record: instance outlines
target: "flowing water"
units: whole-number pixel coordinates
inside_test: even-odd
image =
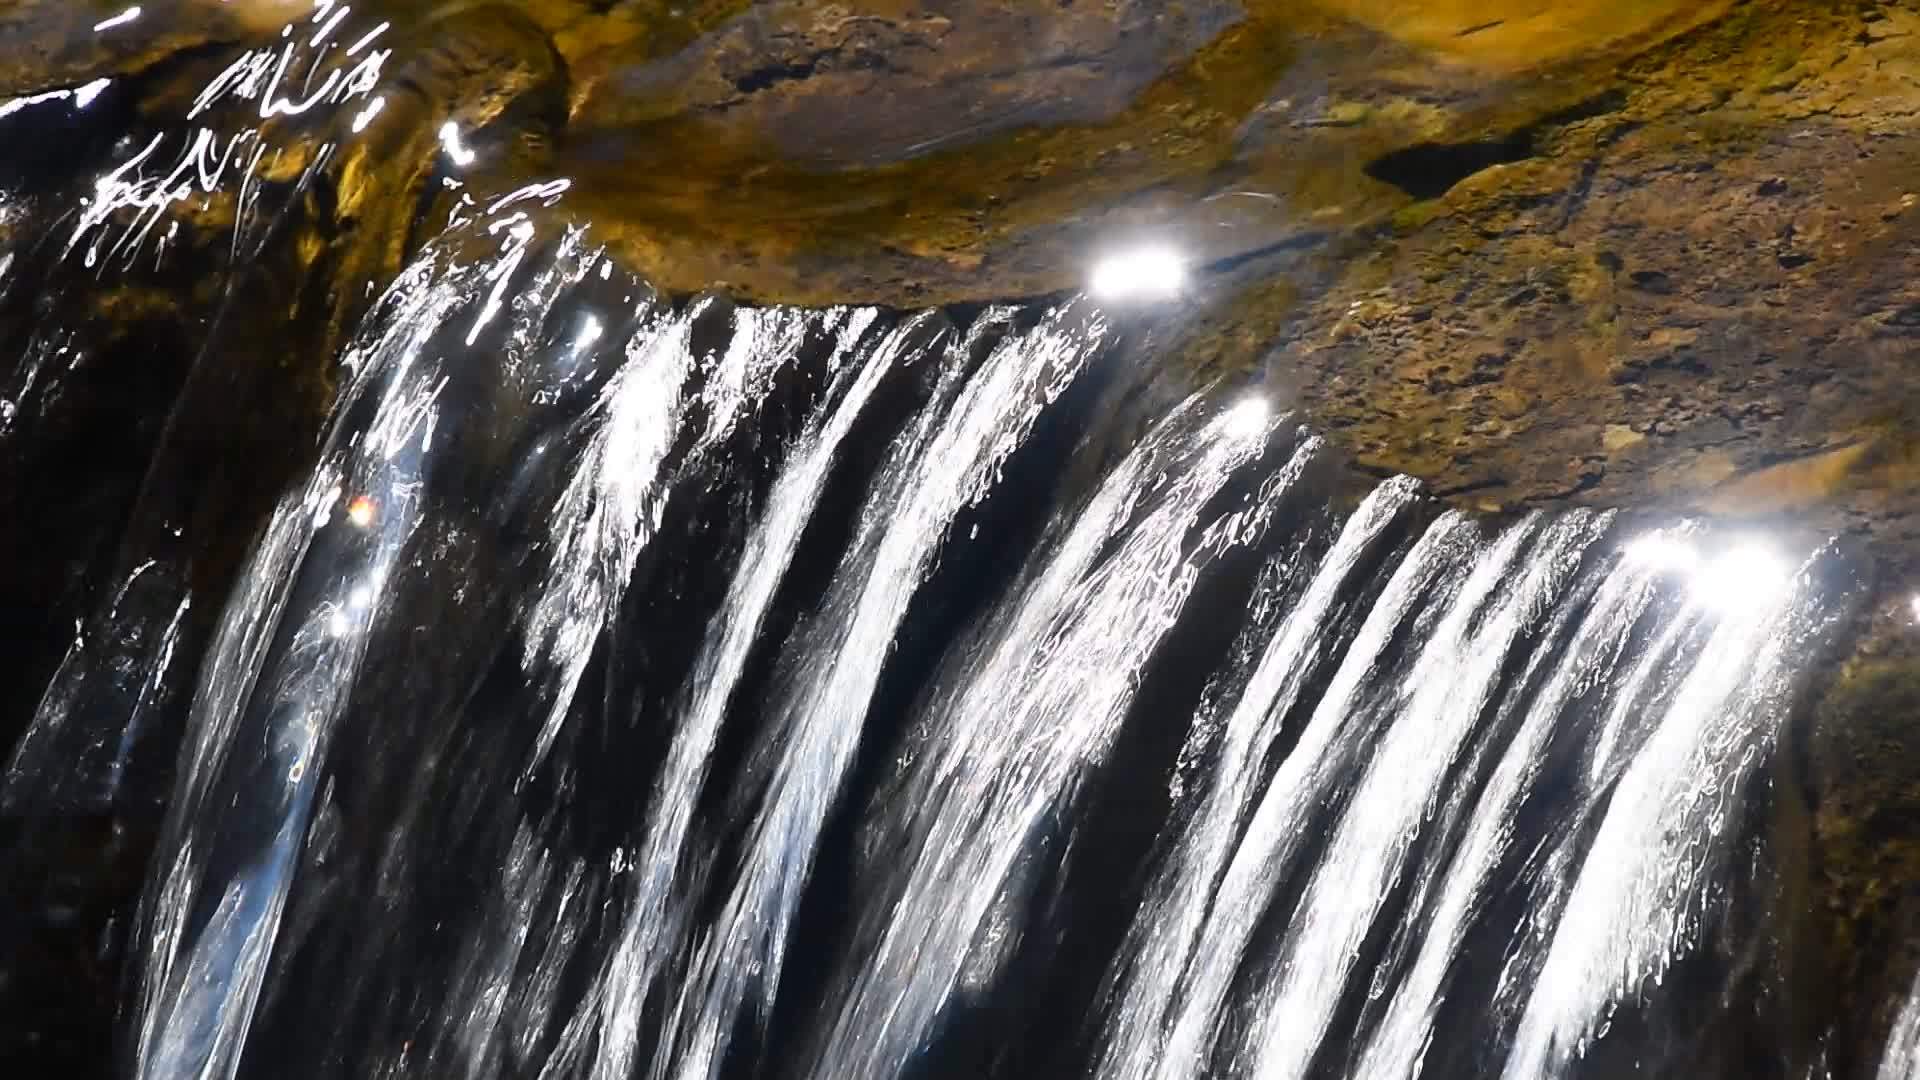
[[[1081,298],[968,311],[782,310],[655,294],[568,220],[564,177],[469,192],[455,176],[472,149],[437,129],[443,228],[381,275],[365,253],[337,257],[319,299],[281,260],[306,237],[315,186],[344,184],[396,85],[377,26],[338,16],[217,67],[178,121],[91,146],[12,196],[47,228],[5,233],[0,318],[12,360],[0,409],[0,490],[19,534],[38,513],[71,550],[19,552],[23,565],[58,569],[36,595],[30,714],[0,787],[12,831],[10,886],[61,912],[59,852],[97,825],[123,884],[87,945],[117,963],[115,1073],[131,1077],[959,1077],[1532,1077],[1712,1074],[1768,1038],[1764,1011],[1701,1009],[1754,991],[1777,759],[1801,690],[1856,600],[1837,546],[1774,547],[1718,528],[1573,508],[1486,520],[1442,509],[1407,478],[1362,483],[1277,400],[1225,383],[1171,392],[1152,338]],[[52,456],[76,446],[62,397],[123,378],[128,344],[102,336],[87,298],[134,295],[193,266],[205,282],[137,400],[91,502],[38,486]],[[110,85],[0,107],[0,124],[43,124],[112,103]],[[263,304],[308,296],[299,342],[262,337]],[[1880,1075],[1911,1072],[1911,1008]],[[323,423],[284,422],[272,403],[302,394]],[[0,940],[7,949],[80,918],[70,912]],[[1791,1075],[1799,1048],[1781,1043],[1766,1075]],[[26,300],[21,264],[48,284]]]

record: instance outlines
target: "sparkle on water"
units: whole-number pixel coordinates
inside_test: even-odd
[[[1747,610],[1770,603],[1788,583],[1793,567],[1766,542],[1751,538],[1738,539],[1720,550],[1704,553],[1687,537],[1668,531],[1658,531],[1641,536],[1627,546],[1628,559],[1657,571],[1685,577],[1691,597],[1704,608],[1722,612]]]
[[[461,134],[455,121],[449,120],[443,124],[439,130],[440,141],[449,159],[457,166],[464,167],[472,164],[476,159],[476,154],[462,142]]]
[[[1173,249],[1159,246],[1148,246],[1120,251],[1104,257],[1094,265],[1089,278],[1088,291],[1095,299],[1111,302],[1146,302],[1167,300],[1180,296],[1188,285],[1188,266],[1186,258]]]

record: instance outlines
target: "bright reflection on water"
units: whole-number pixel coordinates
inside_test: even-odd
[[[1119,251],[1103,257],[1095,263],[1088,278],[1088,293],[1096,299],[1109,302],[1154,302],[1176,298],[1186,290],[1188,276],[1187,261],[1180,253],[1170,248],[1149,246]]]
[[[1727,611],[1763,609],[1789,584],[1793,568],[1780,554],[1760,541],[1744,540],[1710,558],[1694,580],[1694,592],[1703,604]]]
[[[140,18],[143,10],[140,6],[134,5],[117,14],[94,25],[93,30],[97,33],[129,24]]]
[[[439,130],[439,139],[449,159],[457,166],[463,167],[473,164],[478,156],[462,142],[458,125],[449,119]]]
[[[352,132],[356,134],[362,133],[384,109],[387,100],[383,94],[372,99],[360,113],[356,115],[351,125]]]
[[[1705,607],[1728,613],[1765,608],[1788,584],[1793,569],[1782,556],[1766,542],[1751,538],[1735,538],[1703,552],[1696,538],[1671,531],[1658,531],[1641,536],[1628,546],[1628,555],[1635,562],[1655,570],[1684,577],[1695,600]]]
[[[1272,419],[1273,409],[1266,399],[1250,395],[1224,412],[1218,422],[1224,432],[1241,439],[1254,439],[1265,433]]]
[[[85,109],[112,84],[112,79],[100,78],[73,89],[59,89],[19,98],[0,103],[0,120],[34,106],[55,102],[70,100],[76,108]]]

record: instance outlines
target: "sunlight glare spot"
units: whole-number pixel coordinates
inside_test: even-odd
[[[1736,613],[1762,606],[1775,598],[1791,579],[1791,567],[1775,550],[1760,542],[1747,540],[1707,555],[1686,539],[1656,531],[1633,540],[1625,549],[1628,560],[1658,572],[1683,575],[1693,601],[1703,607],[1721,613]]]
[[[1250,395],[1222,414],[1218,422],[1224,434],[1237,439],[1254,439],[1264,434],[1272,416],[1272,408],[1265,398]]]
[[[601,338],[604,332],[602,323],[596,316],[588,315],[574,343],[575,350],[585,350]]]
[[[362,133],[380,113],[385,107],[385,96],[376,96],[355,118],[352,123],[351,128],[354,134]]]
[[[464,167],[472,164],[476,159],[476,154],[462,143],[458,127],[454,121],[448,120],[439,130],[439,138],[448,156],[456,166]]]
[[[1103,258],[1093,268],[1087,289],[1094,298],[1105,301],[1155,301],[1172,299],[1184,292],[1187,282],[1187,263],[1178,253],[1168,248],[1146,247],[1116,253]]]
[[[96,24],[92,29],[96,32],[101,32],[134,22],[142,15],[142,8],[137,4],[116,15]]]
[[[1627,558],[1633,562],[1661,572],[1686,572],[1694,570],[1699,564],[1699,554],[1690,543],[1667,534],[1656,532],[1639,537],[1626,547]]]
[[[1723,612],[1735,612],[1765,605],[1778,595],[1789,579],[1791,569],[1775,551],[1759,543],[1747,542],[1716,556],[1694,575],[1692,592],[1702,605]]]

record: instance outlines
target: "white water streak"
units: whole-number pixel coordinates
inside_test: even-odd
[[[1258,766],[1299,697],[1311,670],[1312,654],[1323,646],[1360,557],[1417,499],[1417,484],[1400,479],[1380,485],[1355,512],[1316,571],[1312,583],[1282,621],[1226,721],[1201,804],[1157,875],[1125,941],[1116,971],[1119,999],[1107,1020],[1100,1072],[1101,1076],[1147,1077],[1164,1029],[1181,1001],[1175,991],[1179,975],[1191,965],[1216,888],[1254,799]]]
[[[856,952],[858,971],[812,1075],[820,1077],[897,1075],[920,1049],[961,983],[989,984],[1002,944],[1020,935],[1014,919],[1024,900],[1020,864],[1053,813],[1065,813],[1087,768],[1104,756],[1125,717],[1146,660],[1179,615],[1205,564],[1255,530],[1245,519],[1208,522],[1199,517],[1224,484],[1266,444],[1273,422],[1193,424],[1191,402],[1161,423],[1103,485],[1034,582],[1006,605],[992,644],[961,671],[921,740],[926,747],[894,802],[921,826],[903,851],[889,844],[898,897],[866,929],[872,955]],[[1299,477],[1320,447],[1310,441],[1245,513],[1258,520]],[[1191,462],[1169,463],[1190,439],[1202,445]],[[1186,539],[1198,527],[1216,538],[1189,548]]]
[[[646,834],[635,857],[630,903],[617,944],[549,1070],[570,1065],[587,1053],[589,1031],[597,1031],[600,1049],[593,1065],[594,1076],[630,1074],[637,1054],[640,1017],[670,957],[666,942],[673,940],[683,861],[696,805],[721,728],[753,646],[845,440],[875,390],[890,373],[913,358],[907,350],[919,319],[890,333],[874,354],[850,369],[846,362],[878,314],[863,308],[840,322],[833,354],[848,385],[822,421],[817,419],[803,436],[774,487],[761,521],[751,534],[717,622],[696,661],[689,700],[679,710],[675,738],[650,800]],[[742,386],[751,367],[743,356],[729,362],[741,375],[724,392],[744,402]],[[782,335],[780,348],[790,350],[796,342]],[[708,430],[724,430],[725,423],[716,418]]]
[[[1658,646],[1646,652],[1633,675],[1620,679],[1615,670],[1630,641],[1635,626],[1653,599],[1656,573],[1630,563],[1614,567],[1562,656],[1546,651],[1537,653],[1522,684],[1530,684],[1547,659],[1557,661],[1545,686],[1525,704],[1526,714],[1471,815],[1463,844],[1446,868],[1438,907],[1420,934],[1417,958],[1393,997],[1384,1020],[1371,1039],[1358,1073],[1383,1080],[1414,1077],[1432,1037],[1449,970],[1458,960],[1467,929],[1493,885],[1493,875],[1524,825],[1517,817],[1540,775],[1546,746],[1570,701],[1594,684],[1603,683],[1616,702],[1616,714],[1638,701],[1635,689],[1665,654]],[[1589,790],[1583,793],[1589,803],[1599,794]]]
[[[1269,783],[1222,881],[1193,960],[1181,976],[1181,1007],[1149,1070],[1132,1075],[1168,1079],[1208,1075],[1208,1062],[1237,969],[1274,887],[1293,867],[1309,815],[1330,796],[1362,756],[1392,708],[1368,699],[1389,642],[1437,580],[1443,585],[1473,546],[1475,529],[1464,515],[1446,514],[1432,526],[1403,561],[1375,605],[1294,748]],[[1486,601],[1516,560],[1524,535],[1516,528],[1482,561],[1451,603],[1449,621],[1461,624]],[[1457,626],[1441,635],[1459,638]]]
[[[763,1022],[770,1009],[787,949],[787,935],[825,823],[859,743],[865,715],[899,624],[955,516],[994,486],[1005,461],[1026,438],[1043,409],[1068,386],[1097,348],[1104,328],[1074,307],[1051,313],[1038,328],[1003,341],[942,417],[926,413],[911,450],[894,456],[862,515],[859,538],[805,646],[809,656],[796,667],[801,680],[778,705],[768,746],[777,747],[759,809],[750,825],[738,879],[698,952],[668,1020],[669,1032],[655,1054],[653,1076],[681,1080],[709,1080],[716,1075],[741,1013],[751,1005]]]
[[[1288,940],[1272,982],[1261,994],[1256,1010],[1255,1075],[1276,1080],[1304,1078],[1330,1023],[1364,939],[1406,861],[1414,838],[1441,801],[1443,780],[1498,689],[1502,669],[1519,634],[1557,600],[1603,523],[1578,511],[1548,523],[1519,580],[1475,626],[1467,623],[1468,608],[1458,605],[1424,651],[1412,677],[1409,699],[1373,756],[1288,927]],[[1489,563],[1530,530],[1515,527],[1502,539]]]
[[[663,494],[662,472],[686,404],[684,389],[692,365],[687,342],[691,321],[684,315],[644,329],[626,347],[626,361],[602,391],[592,410],[601,418],[582,461],[553,511],[552,556],[527,620],[522,666],[531,676],[552,671],[555,688],[523,776],[537,769],[558,736],[597,639],[616,611],[639,553],[656,531]]]
[[[1876,1073],[1876,1080],[1915,1080],[1920,1077],[1920,982],[1916,982],[1894,1023]]]
[[[364,635],[334,633],[331,602],[297,611],[288,602],[323,528],[321,510],[341,498],[344,486],[378,495],[382,514],[341,591],[383,581],[417,517],[418,452],[398,457],[369,451],[390,442],[415,440],[443,382],[418,356],[463,293],[458,277],[425,287],[412,275],[395,287],[411,291],[343,401],[371,392],[379,402],[364,433],[338,428],[299,500],[283,502],[226,616],[194,704],[178,788],[162,845],[174,857],[149,900],[137,1075],[155,1080],[190,1075],[214,1080],[234,1074],[291,885],[291,871],[317,778],[313,763],[325,746],[364,653]],[[240,868],[221,882],[203,879],[211,859],[236,860]],[[310,571],[313,578],[337,572],[321,564]]]
[[[1790,678],[1786,649],[1807,617],[1804,576],[1767,607],[1723,620],[1654,733],[1625,771],[1553,936],[1544,967],[1529,999],[1504,1076],[1509,1080],[1529,1080],[1558,1074],[1568,1061],[1583,1054],[1616,1003],[1649,981],[1656,985],[1697,930],[1715,882],[1710,871],[1725,860],[1724,830],[1730,825],[1739,787],[1771,747],[1784,713],[1782,694]]]

